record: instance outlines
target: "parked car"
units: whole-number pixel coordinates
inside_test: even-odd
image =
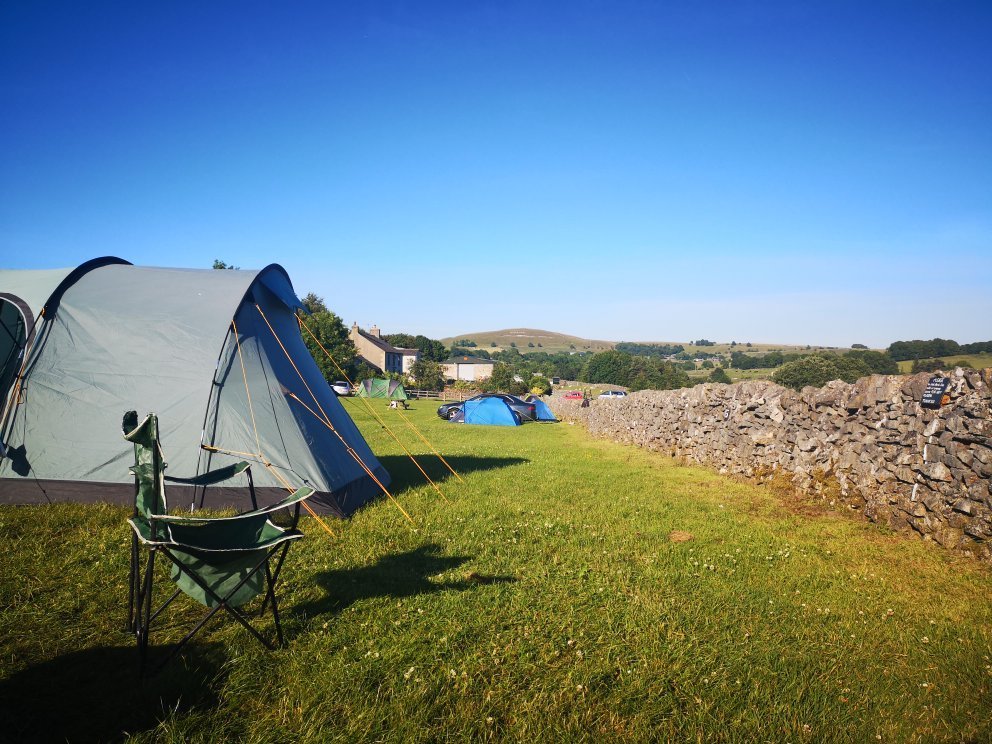
[[[562,398],[572,400],[579,400],[583,399],[584,395],[581,391],[567,391]]]
[[[504,400],[514,412],[518,414],[523,421],[537,421],[536,406],[532,403],[528,403],[513,395],[501,393],[482,393],[467,400],[471,401],[495,397]],[[460,412],[463,404],[461,401],[454,401],[440,405],[437,410],[437,415],[443,419],[450,420]]]
[[[331,384],[332,391],[333,390],[337,396],[347,396],[351,394],[351,387],[349,383],[345,381],[336,381]]]
[[[598,399],[610,399],[623,398],[627,396],[627,394],[625,391],[617,390],[607,390],[599,394]]]

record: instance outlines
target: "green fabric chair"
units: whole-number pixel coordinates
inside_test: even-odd
[[[271,606],[279,646],[283,640],[274,588],[290,544],[304,536],[297,528],[301,503],[315,492],[306,486],[274,505],[258,509],[249,464],[244,461],[194,478],[166,478],[166,466],[159,441],[157,416],[149,414],[139,423],[136,411],[128,411],[123,420],[124,438],[134,445],[135,509],[129,522],[133,530],[127,626],[138,642],[140,673],[144,672],[152,623],[183,592],[209,610],[161,663],[166,664],[222,608],[270,650],[276,647],[253,626],[242,606],[264,592],[259,617]],[[243,473],[247,476],[254,509],[236,516],[207,518],[168,515],[165,481],[203,487],[222,482]],[[170,576],[178,588],[159,608],[151,610],[156,557],[160,553],[171,562]],[[294,506],[290,527],[279,527],[270,520],[270,514]],[[142,576],[142,547],[149,551]]]

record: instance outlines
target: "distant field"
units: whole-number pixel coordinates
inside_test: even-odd
[[[992,367],[992,354],[987,353],[982,354],[949,356],[942,358],[947,363],[948,367],[953,367],[964,361],[970,364],[974,369],[980,369],[988,367]],[[900,372],[905,373],[911,372],[913,362],[910,360],[898,362],[899,366]]]
[[[463,475],[458,483],[403,424],[399,412],[380,408],[446,494],[443,501],[355,398],[344,403],[393,477],[393,492],[418,523],[414,530],[385,498],[325,533],[309,518],[303,519],[304,540],[285,562],[280,609],[289,645],[268,653],[234,622],[212,622],[181,661],[142,685],[135,678],[134,640],[123,631],[128,553],[127,508],[93,504],[0,508],[0,539],[6,547],[0,581],[0,719],[8,741],[291,742],[519,741],[540,742],[987,742],[992,740],[992,600],[989,568],[905,536],[698,467],[684,467],[659,454],[590,438],[579,426],[530,424],[517,428],[448,424],[434,414],[435,403],[416,401],[407,413]],[[184,597],[170,608],[153,650],[183,634],[177,620],[200,617]]]
[[[617,341],[596,340],[536,329],[517,328],[461,334],[440,339],[448,347],[461,340],[474,341],[478,348],[489,351],[508,348],[513,342],[522,353],[541,351],[552,353],[564,351],[587,351],[598,352],[613,349]],[[630,343],[682,345],[687,353],[694,354],[699,352],[728,354],[737,351],[752,355],[778,351],[784,353],[827,351],[848,351],[849,347],[842,348],[753,342],[748,347],[746,341],[741,341],[733,346],[729,343],[719,343],[713,346],[699,346],[683,341],[633,341],[622,339]]]

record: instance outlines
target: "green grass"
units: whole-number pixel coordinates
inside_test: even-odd
[[[128,540],[125,508],[73,505],[0,509],[0,536],[6,549],[0,581],[0,723],[13,740],[62,736],[107,740],[124,730],[140,741],[630,741],[923,742],[992,740],[992,597],[989,568],[854,519],[809,508],[788,496],[675,463],[661,455],[591,439],[578,426],[529,424],[515,429],[446,424],[435,417],[432,404],[416,401],[410,415],[463,474],[465,484],[447,477],[436,459],[423,461],[451,503],[445,503],[352,399],[347,404],[394,477],[394,493],[417,522],[414,530],[386,499],[362,511],[330,538],[308,519],[305,539],[287,564],[281,605],[289,646],[267,653],[232,622],[212,624],[192,651],[141,687],[134,680],[135,654],[122,627]],[[414,452],[426,451],[392,411],[382,411],[397,420],[397,433]],[[180,638],[180,624],[171,622],[155,642]],[[689,542],[669,541],[673,529],[693,534]],[[185,603],[174,619],[195,616]]]
[[[975,369],[980,369],[992,367],[992,354],[988,353],[983,354],[961,355],[954,355],[943,358],[950,369],[964,361],[971,365]],[[898,362],[900,372],[906,374],[911,373],[913,361],[911,360]]]

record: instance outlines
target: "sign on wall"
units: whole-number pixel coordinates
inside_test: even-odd
[[[921,399],[921,407],[927,409],[939,409],[944,402],[944,397],[950,385],[950,379],[940,376],[934,376],[928,382]]]

